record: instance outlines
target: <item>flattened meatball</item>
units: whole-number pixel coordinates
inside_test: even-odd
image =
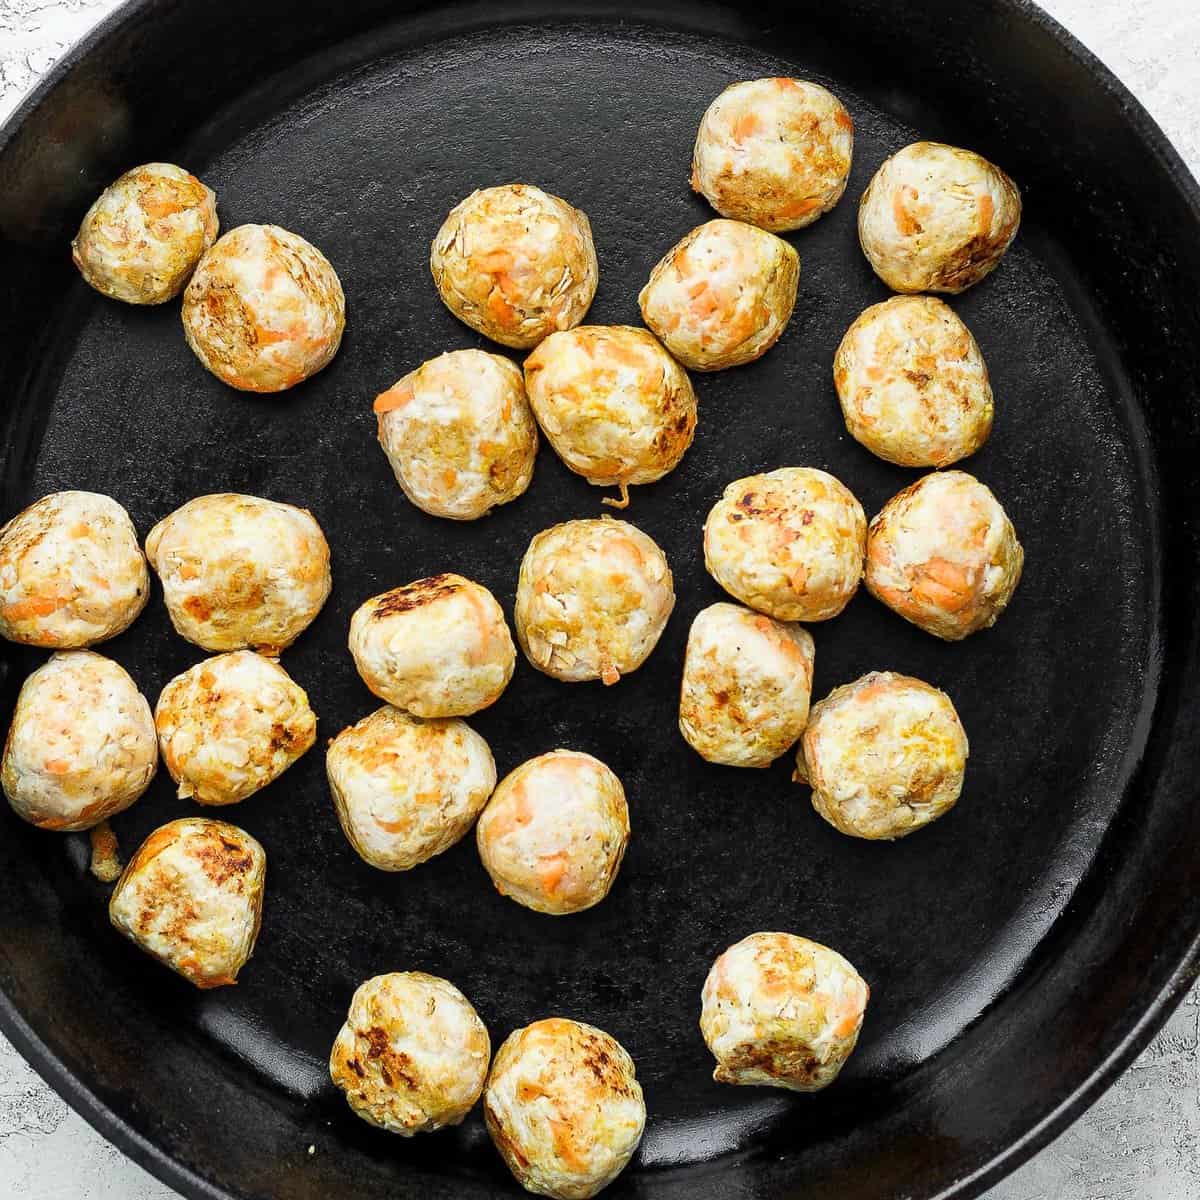
[[[132,523],[125,509],[110,497],[90,492],[68,491],[47,495],[0,527],[0,635],[14,642],[57,649],[86,647],[113,637],[127,629],[144,608],[149,596],[149,573]]]
[[[818,1091],[833,1082],[857,1043],[870,989],[851,964],[838,953],[818,943],[787,933],[759,932],[738,941],[717,958],[705,982],[702,995],[701,1032],[717,1063],[713,1079],[728,1084],[770,1086],[805,1092]]]
[[[879,168],[861,199],[858,218],[859,240],[874,271],[892,290],[903,293],[932,292],[959,293],[986,277],[997,265],[1017,234],[1021,213],[1021,198],[1015,184],[1002,170],[975,153],[939,143],[915,142],[896,153]]]
[[[527,399],[521,370],[507,358],[472,349],[448,352],[421,365],[375,399],[374,410],[378,416],[378,437],[402,490],[412,503],[431,515],[458,520],[473,520],[522,495],[531,482],[538,443],[537,428]]]
[[[226,384],[243,391],[275,393],[296,385],[323,369],[337,353],[345,326],[345,298],[337,273],[322,253],[300,236],[274,225],[242,225],[223,235],[203,257],[183,295],[182,317],[186,340],[204,367]]]
[[[72,259],[87,283],[110,298],[134,304],[162,304],[177,295],[187,283],[203,253],[216,241],[219,225],[214,192],[181,167],[167,163],[148,163],[126,172],[104,190],[85,215],[72,245]]]
[[[340,824],[354,849],[370,865],[389,872],[409,869],[450,848],[466,834],[496,786],[496,769],[488,743],[461,720],[423,720],[386,705],[341,733],[330,743],[327,755],[327,773]]]
[[[534,346],[550,333],[575,327],[583,320],[595,294],[598,280],[598,266],[588,217],[561,199],[529,184],[512,184],[475,191],[452,210],[432,242],[430,266],[440,297],[453,314],[474,330],[502,344],[523,350]]]
[[[781,336],[794,309],[800,272],[800,256],[787,242],[761,229],[739,221],[713,220],[696,228],[679,242],[654,268],[638,299],[645,323],[680,362],[690,369],[709,371],[741,365],[762,357]]]
[[[553,1016],[512,1032],[497,1052],[488,1078],[484,1099],[484,1115],[490,1136],[517,1181],[528,1191],[560,1200],[588,1200],[609,1184],[625,1168],[640,1142],[645,1123],[645,1105],[632,1060],[626,1050],[608,1034],[587,1024]]]
[[[869,592],[907,620],[941,639],[955,641],[993,625],[1009,602],[1021,577],[1024,555],[1010,520],[992,491],[972,476],[959,470],[931,473],[893,497],[872,521],[868,535],[865,581]]]
[[[782,621],[822,621],[839,615],[856,592],[862,575],[867,520],[857,499],[833,476],[813,468],[783,468],[732,482],[707,517],[704,532],[705,563],[710,574],[727,592],[750,607]]]
[[[20,691],[4,749],[0,777],[5,794],[17,815],[41,828],[68,831],[86,830],[129,807],[146,791],[157,769],[157,743],[149,704],[128,674],[114,661],[86,650],[55,654],[27,678]]]
[[[146,540],[147,557],[162,581],[164,597],[175,630],[187,640],[211,651],[251,648],[276,655],[294,641],[319,613],[332,587],[328,546],[320,526],[308,511],[291,505],[240,494],[217,494],[194,498],[154,526]]]
[[[154,716],[163,758],[181,796],[205,805],[225,805],[240,802],[275,780],[315,743],[316,721],[306,694],[277,662],[250,651],[238,651],[201,661],[169,682],[160,695]]]
[[[372,1125],[406,1137],[460,1124],[481,1094],[487,1074],[491,1048],[487,1029],[464,994],[446,979],[419,972],[401,972],[372,977],[355,991],[346,1020],[333,1045],[329,1067],[332,1082],[342,1091],[355,1114]]]
[[[235,826],[206,818],[185,818],[165,824],[149,836],[129,862],[110,898],[109,914],[112,925],[142,949],[203,990],[232,984],[254,950],[260,926],[266,866],[265,851],[255,838]]]
[[[360,606],[351,619],[349,647],[359,673],[369,690],[390,704],[423,718],[468,716],[494,703],[504,691],[514,671],[516,652],[504,614],[490,590],[457,574],[439,574],[375,596]]]
[[[571,682],[600,679],[609,686],[642,665],[660,638],[675,602],[672,576],[663,552],[650,537],[630,524],[605,517],[561,523],[535,536],[522,560],[515,607],[515,623],[519,643],[532,665],[555,678]]]
[[[850,171],[853,148],[853,121],[840,101],[820,85],[792,78],[769,78],[732,84],[713,101],[701,121],[693,155],[692,186],[723,216],[779,232],[805,227],[833,208],[843,194]]]

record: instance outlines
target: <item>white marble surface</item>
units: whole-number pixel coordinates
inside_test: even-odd
[[[1126,1075],[1075,1125],[1027,1165],[989,1193],[988,1200],[1191,1200],[1200,1193],[1200,994],[1194,992]],[[51,1092],[0,1037],[0,1196],[38,1200],[168,1200],[176,1194],[122,1156]],[[1200,175],[1200,124],[1195,118],[1200,72],[1200,3],[1196,0],[1044,0],[1044,7],[1104,60],[1148,107],[1195,171]],[[0,120],[64,49],[117,4],[115,0],[0,0]]]

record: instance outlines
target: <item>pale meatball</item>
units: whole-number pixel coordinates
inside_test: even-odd
[[[1012,597],[1022,574],[1024,555],[1011,521],[990,489],[964,471],[931,473],[893,497],[872,521],[868,535],[865,580],[869,592],[907,620],[941,639],[955,641],[993,625]]]
[[[286,390],[317,373],[331,361],[340,346],[345,324],[345,299],[338,275],[323,253],[300,236],[274,225],[242,225],[223,235],[203,257],[183,295],[182,318],[186,340],[202,364],[225,384],[243,391],[270,393]]]
[[[737,220],[712,220],[690,232],[654,268],[638,299],[645,323],[684,366],[703,372],[741,365],[762,357],[782,335],[795,305],[800,271],[800,256],[787,242],[764,230]]]
[[[604,899],[614,882],[628,842],[630,827],[626,797],[618,777],[604,764],[588,754],[566,750],[556,750],[525,762],[501,781],[479,821],[476,832],[480,857],[498,892],[535,911],[552,915],[563,915],[588,909]]]
[[[110,298],[134,304],[158,305],[176,296],[186,284],[202,255],[216,241],[219,225],[214,192],[183,168],[167,163],[148,163],[126,172],[104,190],[85,215],[72,245],[72,259],[89,285]]]
[[[260,843],[240,828],[222,821],[193,817],[172,821],[153,832],[131,858],[109,900],[109,917],[114,926],[142,949],[203,990],[232,984],[253,952],[260,927],[267,857]]]
[[[487,1028],[463,993],[447,980],[420,972],[401,972],[371,977],[354,992],[347,1018],[333,1045],[329,1065],[331,1080],[342,1092],[354,1113],[370,1124],[405,1137],[460,1124],[481,1095],[488,1070],[491,1047]]]
[[[343,731],[329,745],[326,762],[328,779],[341,826],[354,849],[370,866],[389,871],[407,870],[450,848],[466,834],[496,786],[496,769],[488,743],[460,719],[422,720],[387,705]]]
[[[135,530],[125,509],[112,498],[92,492],[68,491],[47,495],[0,527],[0,636],[23,644],[60,649],[85,647],[112,638],[130,626],[146,605],[149,595],[149,573]]]
[[[918,142],[905,147],[883,163],[864,192],[859,206],[858,225],[860,244],[875,273],[894,291],[905,293],[932,292],[959,293],[981,280],[996,267],[1017,233],[1021,215],[1021,198],[1015,184],[1003,171],[975,153],[939,143]]]
[[[769,1086],[804,1092],[818,1091],[833,1082],[856,1045],[869,996],[869,986],[842,955],[818,943],[787,933],[760,931],[734,944],[717,958],[706,979],[702,993],[701,1032],[717,1063],[713,1079],[728,1084]]]
[[[859,501],[835,477],[814,468],[783,468],[732,482],[709,514],[704,529],[704,555],[708,572],[730,594],[750,607],[782,621],[822,621],[838,616],[855,594],[862,576],[867,522]]]
[[[250,651],[236,651],[200,662],[170,681],[160,695],[154,714],[162,755],[180,796],[205,805],[225,805],[240,802],[275,780],[314,744],[317,724],[306,694],[277,662]]]
[[[807,226],[834,207],[844,192],[851,166],[854,136],[853,122],[843,104],[822,86],[793,78],[770,78],[732,84],[712,102],[701,121],[693,155],[692,184],[722,216],[748,222],[777,233]]]
[[[533,412],[550,443],[569,468],[596,486],[619,486],[621,501],[606,500],[618,508],[628,505],[628,486],[657,481],[676,467],[693,440],[697,416],[697,399],[687,374],[654,337],[644,330],[626,326],[586,326],[548,336],[525,362],[525,380]]]
[[[717,603],[701,611],[693,621],[686,648],[679,711],[679,726],[684,738],[705,760],[729,766],[767,767],[796,743],[808,720],[815,648],[811,635],[799,625],[784,623],[734,604]]]
[[[993,424],[993,398],[985,361],[969,329],[945,303],[931,296],[898,296],[867,308],[848,329],[834,357],[834,380],[848,431],[859,443],[883,459],[904,466],[944,466],[975,453],[988,438]]]
[[[600,679],[609,686],[641,666],[659,640],[675,603],[674,582],[663,551],[650,537],[627,522],[605,518],[564,522],[534,536],[521,564],[515,607],[515,622],[519,643],[532,665],[552,677],[570,682]]]
[[[279,654],[303,632],[323,607],[332,586],[329,548],[320,526],[306,509],[248,495],[218,494],[196,497],[156,524],[146,539],[146,553],[162,584],[164,597],[174,629],[188,641],[214,652],[252,647],[267,654]]]
[[[3,752],[0,781],[11,806],[20,817],[41,828],[68,831],[86,830],[131,806],[148,788],[157,768],[157,742],[149,704],[128,674],[115,661],[86,650],[57,653],[28,677],[20,691]]]
[[[390,704],[424,719],[469,715],[492,705],[506,689],[515,668],[516,649],[501,607],[487,588],[456,574],[438,574],[377,595],[360,606],[352,616],[348,645],[362,680],[373,693]]]
[[[431,515],[458,520],[474,520],[522,495],[531,482],[538,443],[537,428],[527,399],[521,369],[508,358],[473,349],[449,352],[426,362],[377,397],[373,407],[378,417],[378,438],[402,490],[412,503]]]
[[[612,1036],[594,1027],[561,1017],[551,1017],[514,1031],[499,1048],[488,1078],[484,1098],[484,1115],[489,1134],[517,1181],[529,1192],[562,1200],[588,1200],[613,1181],[626,1166],[640,1143],[647,1113],[631,1056]]]
[[[873,672],[837,689],[814,706],[798,753],[795,778],[812,786],[812,805],[825,820],[846,835],[875,840],[904,837],[946,813],[960,796],[969,748],[967,738],[952,702],[943,692],[920,680],[890,672]]]
[[[581,323],[594,297],[598,281],[598,266],[588,217],[561,199],[529,184],[512,184],[475,191],[451,211],[432,242],[430,266],[437,290],[451,312],[474,330],[506,346],[523,349],[531,348],[552,332],[571,328]]]

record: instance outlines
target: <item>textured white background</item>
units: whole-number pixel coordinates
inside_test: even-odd
[[[1200,991],[1191,996],[1134,1066],[1078,1123],[1032,1161],[989,1194],[988,1200],[1192,1200],[1200,1195]],[[0,1196],[37,1200],[170,1200],[175,1194],[122,1156],[61,1102],[0,1036]],[[1117,73],[1152,112],[1196,173],[1200,174],[1200,123],[1196,119],[1200,69],[1200,3],[1196,0],[1043,0],[1043,5]],[[0,0],[0,121],[63,50],[116,5],[116,0]]]

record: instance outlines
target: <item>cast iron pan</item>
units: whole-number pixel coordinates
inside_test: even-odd
[[[299,15],[293,0],[161,3],[138,0],[75,49],[0,135],[0,369],[3,386],[3,517],[56,488],[98,489],[127,504],[140,531],[196,493],[238,489],[311,507],[333,543],[336,588],[319,620],[284,657],[331,735],[375,707],[344,649],[350,612],[375,591],[444,569],[474,576],[511,606],[519,559],[532,534],[555,521],[600,513],[600,496],[543,449],[530,492],[481,523],[461,525],[425,517],[403,499],[375,442],[371,397],[427,356],[481,342],[440,306],[425,265],[431,236],[450,205],[477,186],[530,179],[582,206],[592,218],[602,269],[591,321],[637,323],[636,292],[661,252],[711,212],[687,188],[690,146],[702,110],[728,81],[790,73],[826,82],[850,107],[859,135],[847,199],[794,242],[804,259],[798,310],[781,344],[756,366],[697,378],[702,417],[695,447],[666,481],[636,491],[628,516],[667,549],[681,600],[649,664],[614,689],[555,683],[522,664],[502,701],[475,720],[504,770],[556,745],[595,752],[626,781],[635,834],[614,894],[587,915],[546,919],[497,896],[468,841],[410,874],[384,875],[360,863],[337,828],[317,748],[269,789],[229,813],[269,849],[263,937],[237,988],[199,994],[109,930],[103,889],[85,874],[86,839],[38,833],[5,812],[0,847],[0,1024],[38,1069],[106,1136],[188,1196],[288,1199],[511,1196],[515,1191],[475,1115],[460,1129],[405,1143],[356,1120],[326,1080],[325,1059],[355,985],[377,971],[417,968],[451,977],[477,1005],[497,1043],[515,1026],[557,1012],[607,1028],[632,1051],[651,1117],[641,1153],[614,1197],[867,1199],[975,1195],[1075,1117],[1147,1041],[1200,963],[1197,657],[1200,196],[1163,136],[1113,78],[1034,7],[1011,0],[845,0],[821,6],[559,3],[417,6],[350,0]],[[1024,581],[998,627],[957,646],[937,643],[861,593],[841,619],[817,627],[816,695],[875,667],[914,673],[951,693],[972,740],[966,795],[952,815],[897,845],[842,838],[816,816],[783,760],[764,773],[711,768],[686,749],[674,726],[682,649],[692,616],[720,594],[702,568],[700,529],[705,512],[733,477],[790,463],[830,469],[873,511],[917,475],[875,460],[844,434],[831,383],[831,353],[854,315],[885,295],[855,243],[855,201],[883,157],[919,135],[974,147],[1013,173],[1027,201],[1021,236],[995,276],[954,302],[984,349],[997,395],[996,432],[968,466],[1002,497],[1028,553]],[[67,243],[89,201],[122,169],[150,158],[184,162],[217,190],[223,226],[270,220],[310,237],[335,263],[348,293],[348,336],[331,368],[281,398],[229,391],[201,370],[182,339],[177,304],[144,311],[99,299],[72,272]],[[718,951],[754,929],[793,929],[839,948],[874,987],[861,1046],[835,1087],[812,1098],[716,1085],[697,1027],[699,985]],[[150,695],[202,653],[172,634],[158,595],[131,631],[106,646]],[[184,812],[163,771],[150,793],[115,824],[127,853],[155,826]],[[3,717],[39,654],[5,645],[0,662]]]

